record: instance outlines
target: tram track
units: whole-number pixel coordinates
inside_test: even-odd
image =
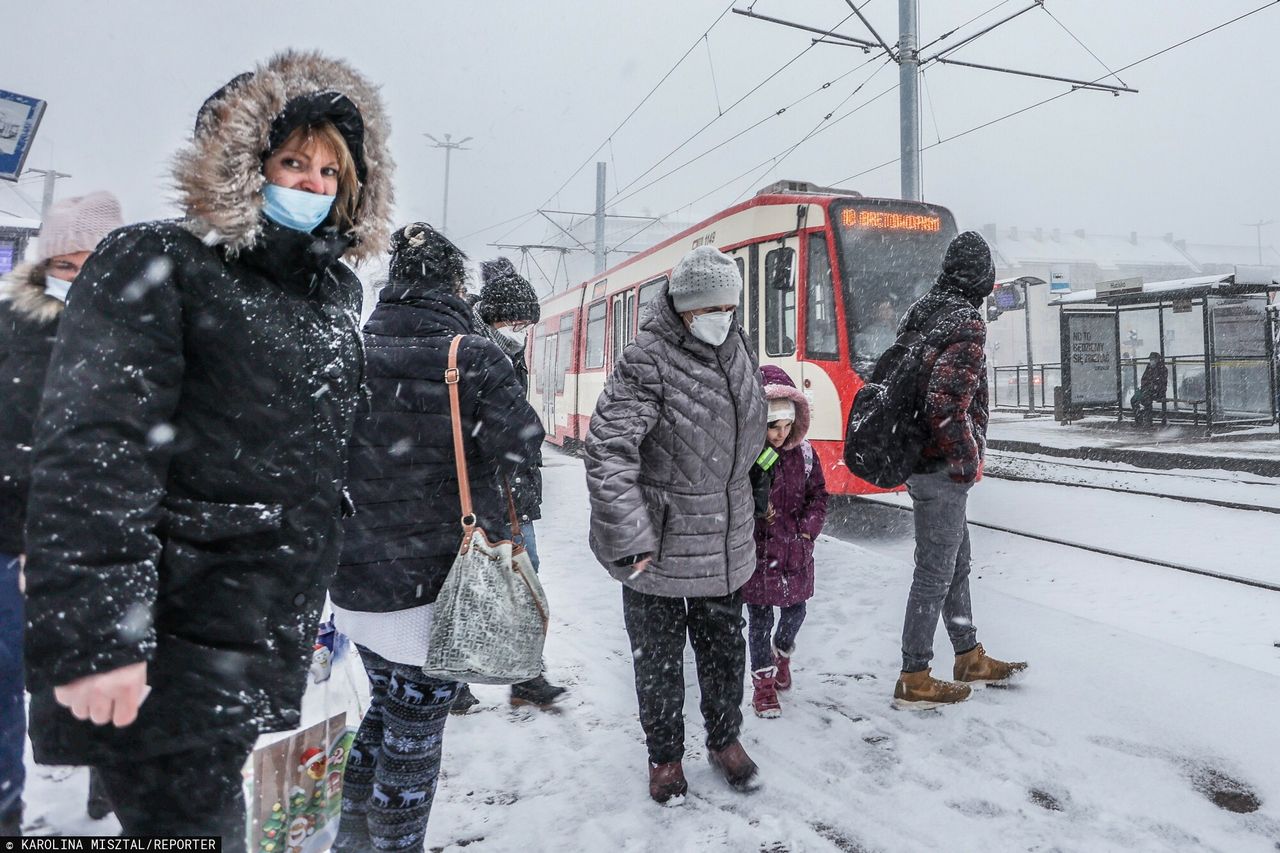
[[[1008,470],[1002,465],[988,465],[984,470],[984,476],[1015,482],[1039,483],[1112,492],[1126,495],[1161,498],[1234,510],[1263,512],[1280,515],[1280,505],[1270,505],[1145,490],[1093,482],[1080,482],[1059,478],[1049,479]],[[1029,466],[1073,468],[1085,471],[1116,473],[1126,476],[1181,476],[1168,472],[1142,471],[1138,472],[1116,471],[1104,467],[1060,462],[994,452],[990,452],[987,457],[991,461],[1000,460],[1005,463],[1022,463]],[[1227,485],[1260,486],[1272,486],[1275,484],[1258,481],[1240,481],[1223,478],[1193,475],[1188,475],[1179,479],[1195,479]]]
[[[1005,526],[969,519],[968,524],[972,526],[1097,554],[1237,584],[1280,593],[1280,583],[1274,583],[1227,573],[1129,553],[1043,534],[1029,532]],[[854,502],[892,509],[910,513],[911,507],[863,496],[853,496]]]

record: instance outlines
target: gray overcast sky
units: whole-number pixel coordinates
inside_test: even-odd
[[[392,118],[399,220],[440,218],[443,158],[420,134],[473,135],[472,149],[454,154],[449,228],[476,257],[494,254],[487,240],[542,240],[546,223],[473,232],[538,207],[571,174],[724,9],[727,0],[652,0],[646,3],[470,0],[466,2],[190,2],[186,0],[43,0],[10,4],[0,87],[47,99],[50,108],[27,166],[73,173],[59,184],[59,196],[102,188],[118,193],[131,220],[173,215],[166,179],[168,159],[189,132],[196,107],[221,83],[279,48],[313,48],[346,58],[381,85]],[[1254,232],[1242,223],[1280,218],[1280,172],[1275,165],[1280,79],[1270,64],[1280,33],[1280,5],[1120,75],[1139,95],[1081,92],[925,152],[925,197],[951,207],[963,225],[1006,224],[1176,235],[1196,240],[1251,244]],[[676,213],[683,221],[705,216],[781,176],[833,183],[897,155],[897,93],[892,91],[804,144],[773,174],[762,168],[687,208],[690,202],[791,146],[847,97],[836,118],[897,82],[897,67],[883,67],[857,95],[849,94],[884,63],[878,59],[687,168],[618,204],[618,213]],[[609,163],[611,197],[719,112],[759,83],[811,43],[804,33],[728,14],[602,153]],[[1262,4],[1263,0],[1048,0],[1046,6],[1111,68],[1119,67]],[[935,67],[926,73],[925,145],[1063,91],[1064,85],[956,67]],[[660,175],[868,60],[859,50],[818,45],[807,52],[641,182]],[[1092,79],[1106,71],[1044,11],[1035,10],[956,53],[957,58]],[[920,0],[922,42],[994,6],[996,0]],[[850,14],[842,0],[756,0],[756,11],[828,27]],[[551,206],[582,210],[594,205],[593,166],[574,178]],[[896,163],[847,182],[867,195],[898,195],[899,180]],[[890,43],[896,41],[897,2],[871,0],[865,13]],[[8,190],[0,191],[0,209],[22,216],[36,215]],[[990,23],[1030,2],[1011,0],[982,21]],[[840,27],[847,35],[866,35],[855,19]],[[37,181],[21,188],[38,203]],[[1280,243],[1280,223],[1263,237]]]

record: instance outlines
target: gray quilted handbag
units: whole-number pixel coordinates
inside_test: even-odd
[[[548,623],[548,610],[545,595],[524,547],[504,538],[495,538],[479,527],[473,510],[461,426],[457,359],[461,336],[452,339],[445,379],[449,389],[454,446],[461,503],[463,536],[460,549],[434,605],[427,658],[422,668],[426,675],[437,679],[490,684],[511,684],[534,678],[541,674],[543,649]],[[504,483],[513,536],[519,536],[519,524],[509,488]]]

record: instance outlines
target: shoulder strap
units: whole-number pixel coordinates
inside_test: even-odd
[[[465,537],[469,539],[471,531],[476,526],[476,518],[473,511],[462,431],[460,403],[458,384],[460,377],[458,366],[458,352],[463,336],[459,335],[451,339],[448,357],[448,366],[445,372],[445,380],[449,393],[453,440],[461,509],[460,521],[464,530]]]
[[[811,474],[815,460],[815,453],[812,446],[807,439],[802,441],[801,445],[804,462],[806,481]]]

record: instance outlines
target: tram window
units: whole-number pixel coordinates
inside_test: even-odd
[[[586,327],[586,350],[584,367],[590,369],[603,367],[605,358],[606,301],[601,301],[589,306]]]
[[[568,314],[561,318],[558,340],[558,348],[556,368],[556,392],[561,394],[565,392],[567,374],[572,370],[571,360],[573,341],[574,318],[573,314]]]
[[[765,260],[765,276],[767,284],[765,296],[765,344],[766,354],[772,356],[787,356],[795,353],[796,319],[796,297],[794,283],[794,250],[790,248],[781,248],[768,251]]]
[[[808,235],[808,256],[806,292],[806,353],[807,357],[833,360],[839,357],[838,339],[832,273],[825,234],[820,232]]]
[[[747,326],[746,306],[745,265],[745,259],[741,257],[734,257],[733,259],[744,285],[740,293],[740,298],[737,310],[737,317],[739,322],[745,330]]]
[[[638,293],[638,310],[642,317],[644,309],[648,304],[657,294],[661,286],[667,282],[667,278],[665,276],[649,282],[641,286]]]

